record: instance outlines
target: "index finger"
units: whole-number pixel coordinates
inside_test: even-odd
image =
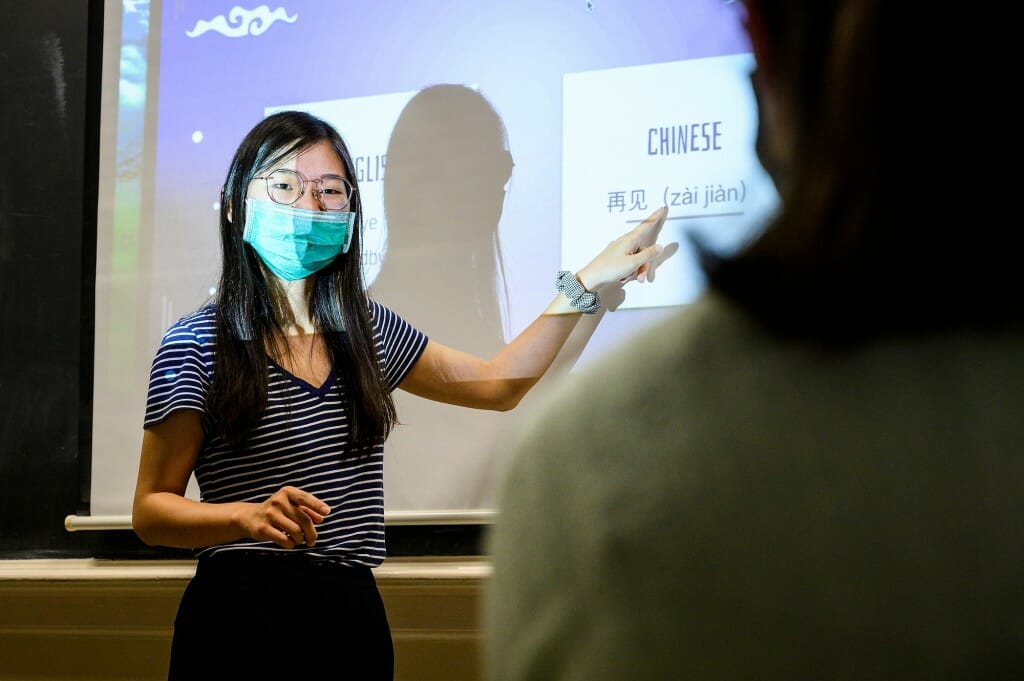
[[[304,506],[322,515],[327,515],[330,511],[329,506],[313,495],[298,488],[294,488],[288,491],[288,499],[296,506]]]
[[[667,217],[668,211],[667,206],[662,206],[653,212],[642,221],[633,231],[634,235],[641,237],[651,237],[656,238],[664,224]]]

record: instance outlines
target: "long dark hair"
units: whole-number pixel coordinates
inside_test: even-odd
[[[263,415],[268,401],[267,352],[273,348],[287,347],[284,331],[274,303],[276,281],[268,278],[257,253],[242,238],[246,214],[245,200],[252,177],[283,159],[321,141],[329,142],[338,154],[354,187],[357,179],[350,153],[339,133],[331,125],[305,112],[287,111],[268,116],[253,127],[240,144],[229,166],[220,211],[222,270],[216,297],[217,345],[213,383],[207,406],[220,432],[233,446],[242,446]],[[309,295],[310,314],[316,331],[322,335],[332,368],[343,384],[354,453],[386,437],[396,422],[395,408],[380,369],[361,266],[361,205],[357,188],[350,209],[358,215],[349,251],[316,274]]]
[[[1008,245],[1019,218],[1013,207],[1020,193],[1015,168],[1021,159],[1021,127],[1006,79],[1020,63],[1014,24],[983,6],[966,3],[907,3],[884,0],[749,0],[746,4],[765,34],[769,60],[760,65],[788,116],[792,142],[783,173],[777,177],[783,208],[759,239],[733,258],[720,258],[704,248],[704,263],[710,285],[783,333],[843,339],[1024,322],[1024,308],[1016,265],[1020,258]]]

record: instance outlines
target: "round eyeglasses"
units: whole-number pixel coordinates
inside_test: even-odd
[[[347,179],[338,175],[328,174],[316,179],[306,179],[296,171],[288,169],[278,169],[264,176],[256,176],[252,180],[265,180],[267,192],[273,202],[284,205],[293,205],[304,195],[307,183],[313,185],[312,194],[324,210],[341,211],[348,207],[355,190]]]

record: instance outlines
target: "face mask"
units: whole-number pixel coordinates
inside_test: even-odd
[[[261,200],[247,199],[243,240],[252,245],[269,269],[282,279],[290,281],[301,279],[309,276],[330,264],[339,253],[347,253],[351,242],[355,219],[355,212],[308,210]]]

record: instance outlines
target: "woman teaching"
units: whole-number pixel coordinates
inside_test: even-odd
[[[169,679],[266,677],[281,671],[310,678],[392,679],[393,651],[388,621],[370,569],[384,561],[383,443],[398,420],[391,394],[397,387],[426,399],[477,409],[511,410],[548,369],[582,314],[599,310],[601,286],[646,278],[661,247],[655,243],[665,216],[663,208],[616,240],[576,273],[558,273],[558,293],[541,316],[489,360],[435,342],[382,303],[368,298],[361,273],[360,203],[351,156],[337,130],[318,118],[302,112],[281,112],[260,120],[239,145],[226,176],[220,210],[222,270],[214,300],[179,320],[167,331],[152,364],[133,516],[133,529],[146,544],[195,549],[198,569],[182,598],[175,624]],[[202,494],[199,502],[183,496],[193,472]]]

